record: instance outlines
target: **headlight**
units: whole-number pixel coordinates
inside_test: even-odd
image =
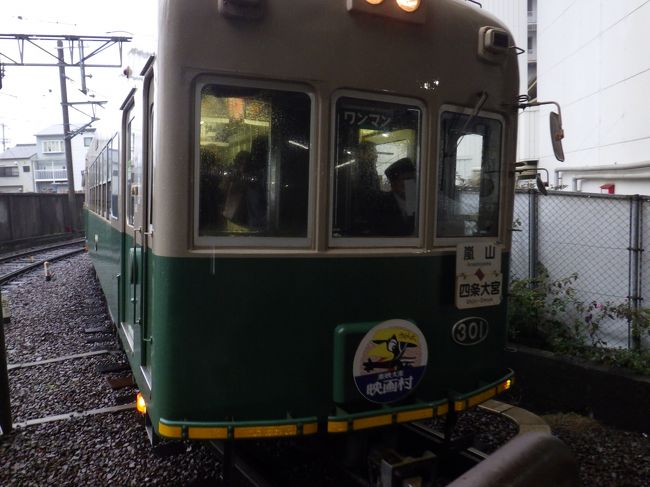
[[[420,5],[421,1],[422,0],[397,0],[397,3],[399,7],[403,10],[407,12],[412,12],[418,9]],[[371,0],[366,0],[369,1]]]

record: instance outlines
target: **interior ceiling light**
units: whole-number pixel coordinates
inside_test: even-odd
[[[366,2],[373,5],[377,5],[382,3],[384,1],[382,0],[366,0]]]

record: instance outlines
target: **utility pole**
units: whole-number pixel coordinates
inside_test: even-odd
[[[77,223],[75,189],[74,186],[74,173],[72,157],[72,153],[68,107],[67,90],[67,84],[65,70],[65,62],[63,48],[63,42],[59,39],[57,42],[61,96],[61,101],[63,121],[64,144],[65,148],[66,164],[68,187],[68,202],[71,221],[71,231],[74,232],[77,230]]]
[[[71,139],[83,132],[97,119],[94,115],[94,107],[104,105],[106,101],[68,102],[67,89],[66,67],[80,68],[82,79],[82,93],[88,93],[85,81],[87,68],[119,68],[122,64],[122,48],[124,43],[131,41],[131,37],[104,36],[13,34],[0,34],[0,44],[5,45],[4,41],[15,42],[16,50],[0,52],[0,89],[5,67],[59,67],[64,140],[66,159],[66,168],[68,184],[68,196],[72,231],[76,230],[80,224],[76,209],[76,201],[74,185],[74,170],[72,160]],[[92,120],[74,131],[70,129],[68,106],[90,104],[93,108]],[[97,55],[115,47],[118,51],[119,60],[111,63],[96,59]],[[68,44],[68,54],[66,55],[63,48],[64,42]],[[56,50],[52,49],[53,41],[56,41]]]
[[[8,140],[8,139],[5,138],[5,124],[3,123],[1,124],[0,124],[2,127],[2,138],[1,140],[3,148],[3,152],[6,151],[6,144]]]

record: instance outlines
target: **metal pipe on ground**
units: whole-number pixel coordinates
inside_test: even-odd
[[[549,486],[562,487],[580,487],[576,460],[572,452],[561,440],[547,433],[535,432],[529,432],[517,436],[486,459],[447,486],[450,487],[545,487]]]

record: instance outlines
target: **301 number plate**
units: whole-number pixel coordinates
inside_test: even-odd
[[[489,325],[486,319],[478,317],[469,317],[455,323],[451,332],[453,340],[460,345],[468,346],[475,345],[483,341],[487,337],[489,330]]]

